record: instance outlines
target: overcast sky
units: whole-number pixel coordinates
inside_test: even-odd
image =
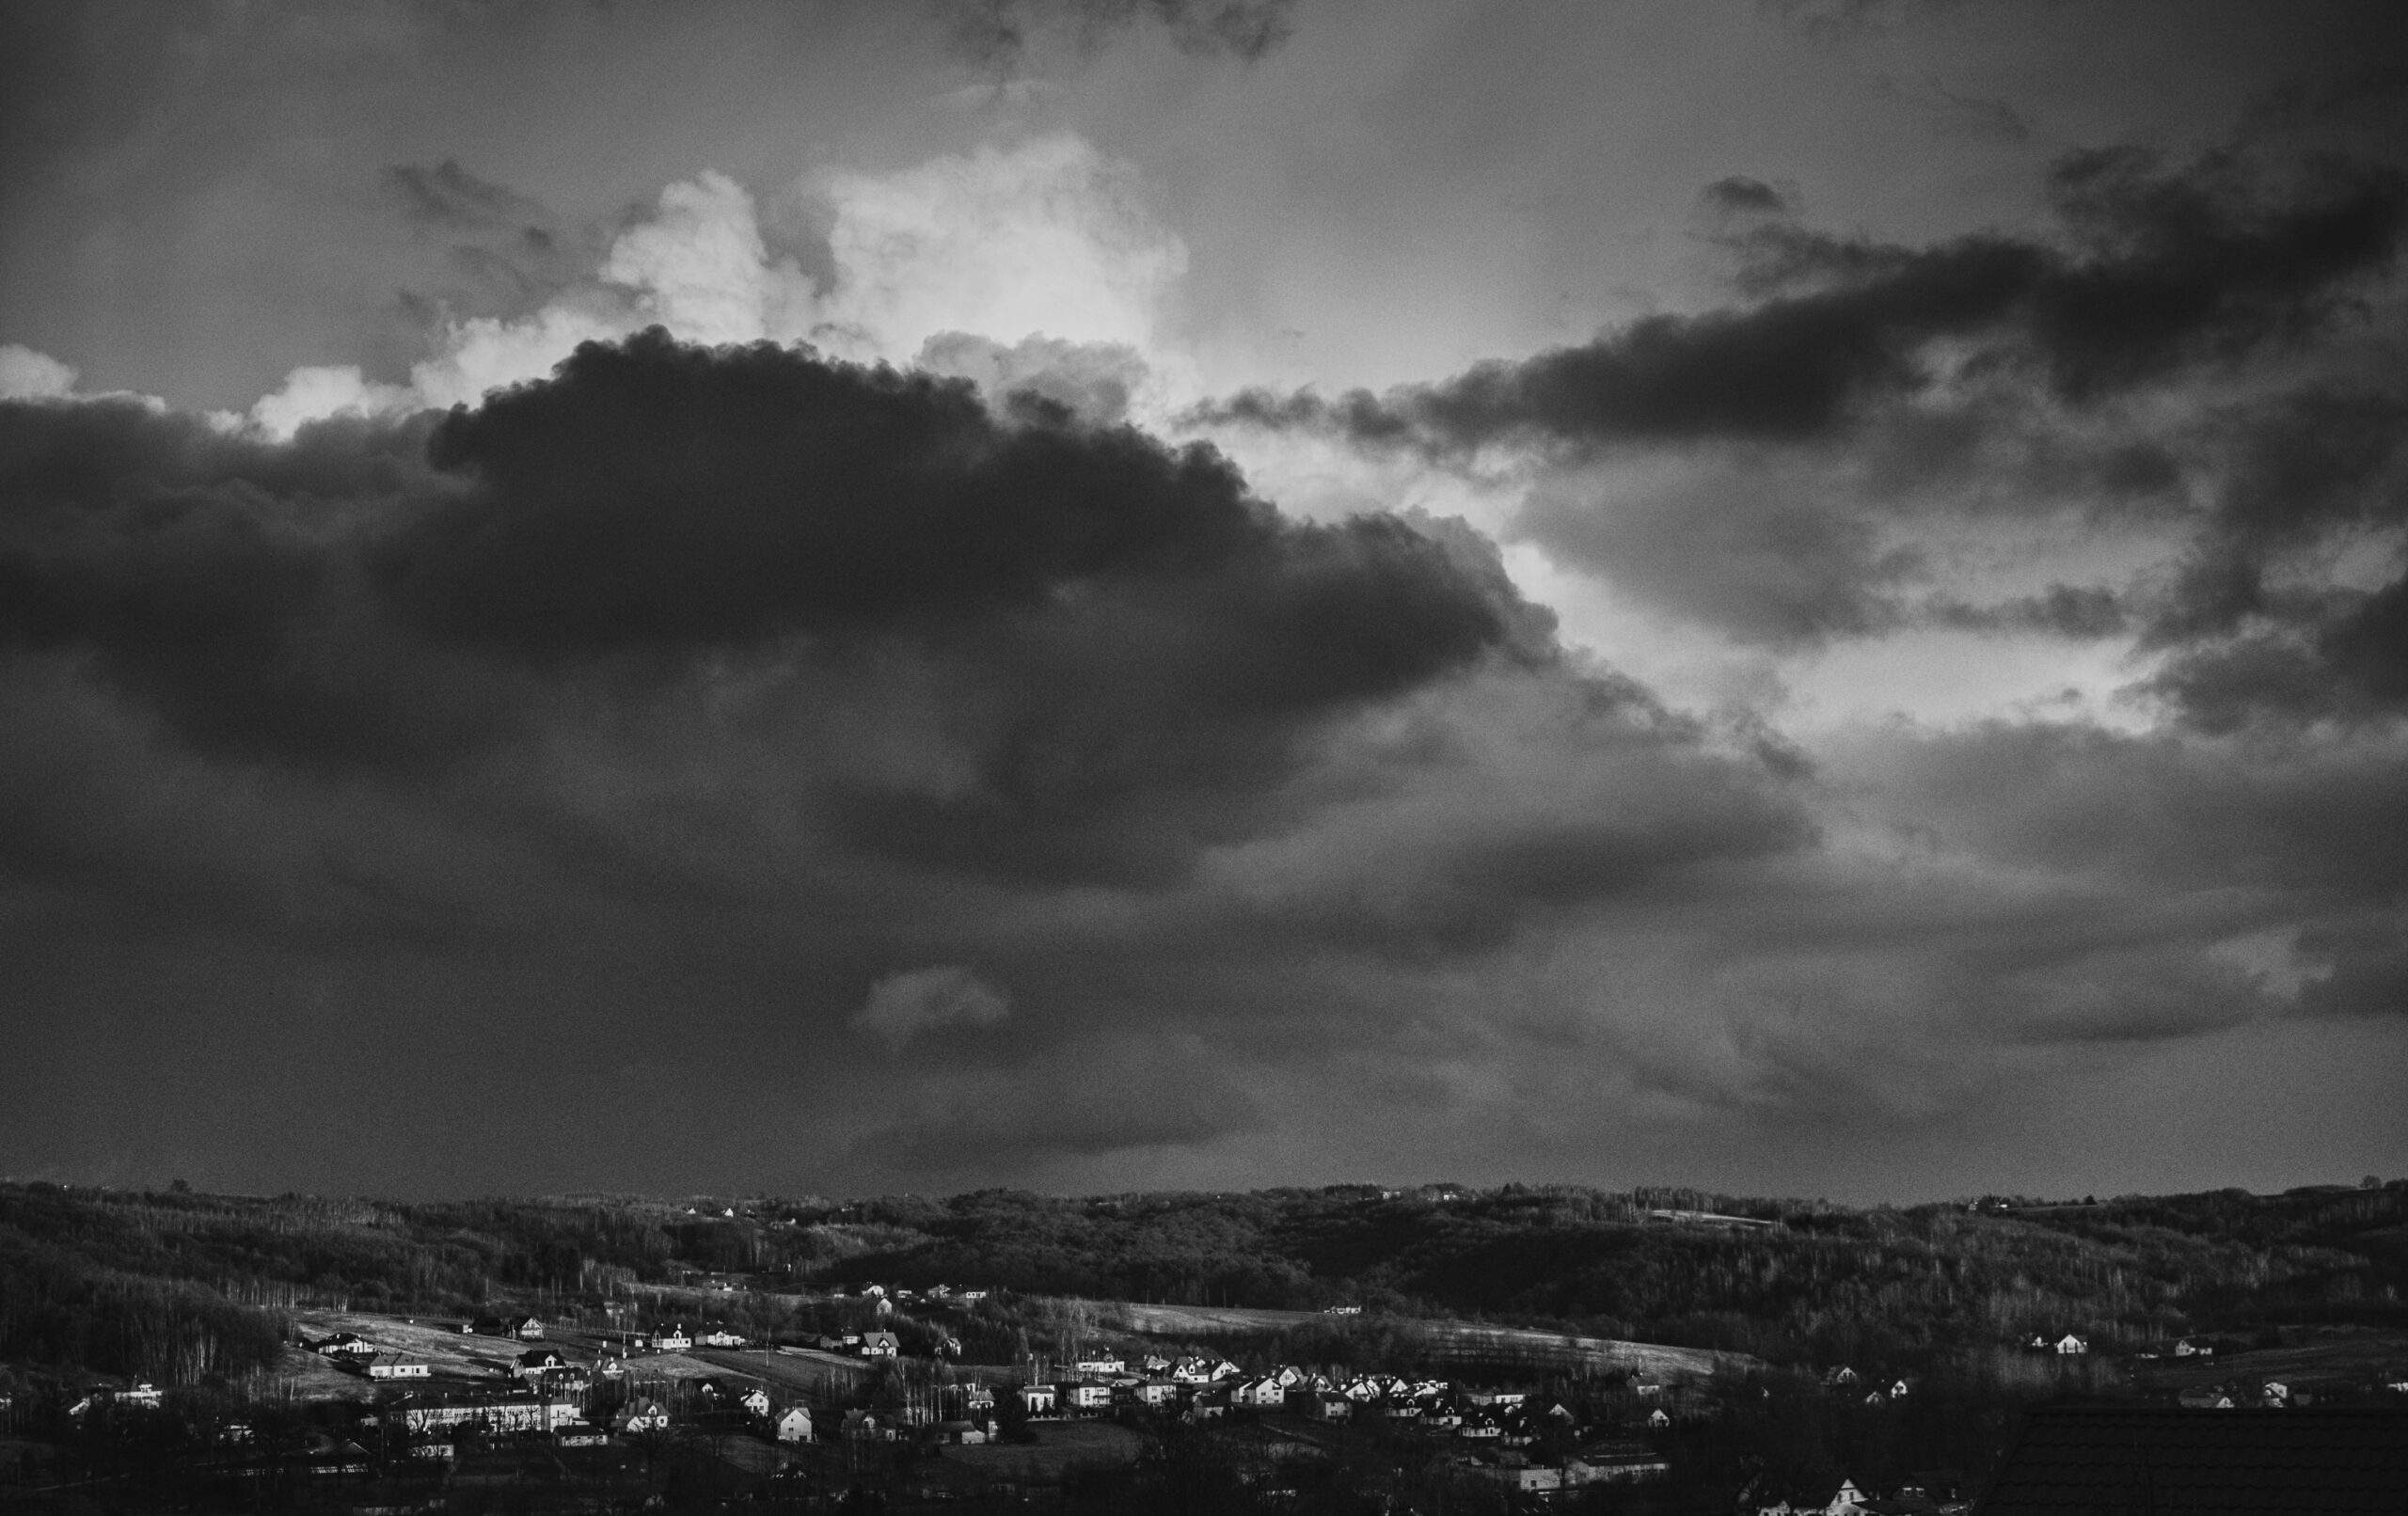
[[[977,5],[15,2],[0,39],[0,1174],[85,1182],[360,1192],[1106,1190],[1382,1180],[1645,1182],[1864,1200],[2286,1185],[2408,1172],[2408,67],[2393,4],[1005,0]]]

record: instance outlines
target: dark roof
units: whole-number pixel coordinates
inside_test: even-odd
[[[2067,1405],[2036,1407],[1976,1509],[1977,1516],[2197,1516],[2242,1512],[2399,1513],[2408,1496],[2408,1409],[2360,1407],[2208,1410],[2147,1407]]]

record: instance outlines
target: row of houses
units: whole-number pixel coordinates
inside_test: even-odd
[[[1320,1423],[1377,1419],[1415,1426],[1434,1435],[1517,1445],[1534,1441],[1550,1427],[1569,1427],[1575,1413],[1559,1400],[1533,1404],[1524,1391],[1467,1388],[1447,1381],[1376,1374],[1334,1376],[1287,1365],[1262,1375],[1248,1376],[1225,1360],[1140,1361],[1152,1374],[1108,1370],[1117,1360],[1098,1357],[1076,1360],[1080,1377],[1058,1380],[1034,1379],[1013,1390],[1024,1413],[1034,1417],[1102,1415],[1133,1409],[1176,1413],[1196,1421],[1222,1419],[1233,1412],[1292,1412]],[[1644,1419],[1652,1429],[1671,1426],[1671,1413],[1659,1404]]]
[[[438,1392],[407,1398],[393,1408],[406,1431],[418,1438],[438,1438],[467,1429],[500,1434],[547,1433],[572,1446],[606,1440],[610,1435],[638,1435],[669,1431],[678,1420],[665,1402],[654,1396],[637,1396],[613,1408],[598,1424],[589,1421],[580,1401],[556,1387],[547,1385],[512,1392]],[[707,1382],[697,1395],[696,1413],[742,1418],[782,1444],[814,1441],[813,1413],[806,1404],[776,1404],[761,1385],[741,1382]]]

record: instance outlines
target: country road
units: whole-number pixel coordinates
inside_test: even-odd
[[[1651,1376],[1705,1376],[1719,1369],[1743,1369],[1763,1366],[1748,1354],[1576,1335],[1450,1319],[1381,1317],[1382,1322],[1428,1339],[1442,1356],[1526,1358],[1592,1370],[1624,1370]],[[1150,1335],[1198,1338],[1228,1333],[1276,1330],[1307,1323],[1367,1319],[1363,1318],[1333,1318],[1318,1312],[1091,1301],[1098,1324]]]

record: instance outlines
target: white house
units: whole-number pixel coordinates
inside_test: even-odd
[[[1081,1382],[1056,1385],[1059,1403],[1066,1409],[1082,1412],[1098,1412],[1109,1410],[1112,1402],[1112,1388],[1105,1384]]]
[[[813,1429],[811,1413],[807,1408],[798,1405],[779,1413],[772,1423],[775,1439],[784,1443],[800,1443],[813,1441]]]
[[[769,1413],[771,1403],[766,1389],[758,1385],[753,1385],[738,1398],[737,1402],[749,1413],[757,1417],[766,1416]]]
[[[614,1429],[623,1433],[632,1434],[665,1430],[670,1425],[670,1414],[657,1399],[640,1398],[624,1407],[612,1419],[611,1425]]]
[[[1117,1374],[1125,1370],[1126,1363],[1121,1357],[1108,1352],[1097,1351],[1079,1358],[1071,1365],[1074,1371],[1083,1374]]]
[[[1049,1383],[1030,1383],[1020,1386],[1017,1391],[1023,1413],[1031,1415],[1051,1414],[1055,1411],[1057,1398],[1055,1388]]]
[[[702,1334],[695,1340],[702,1346],[723,1349],[741,1349],[747,1345],[747,1338],[719,1326]]]
[[[875,1358],[894,1358],[899,1356],[899,1340],[892,1332],[875,1331],[863,1334],[860,1350],[862,1356]]]
[[[1667,1412],[1659,1407],[1651,1412],[1646,1420],[1647,1426],[1655,1429],[1661,1429],[1671,1427],[1671,1419]]]
[[[692,1338],[683,1331],[682,1324],[653,1335],[652,1346],[657,1351],[681,1351],[692,1346]]]
[[[366,1371],[370,1378],[380,1380],[424,1379],[431,1376],[431,1366],[427,1361],[397,1353],[379,1353],[368,1360]]]
[[[2086,1340],[2073,1334],[2069,1333],[2052,1345],[2054,1351],[2061,1355],[2074,1355],[2086,1353],[2088,1350]]]

